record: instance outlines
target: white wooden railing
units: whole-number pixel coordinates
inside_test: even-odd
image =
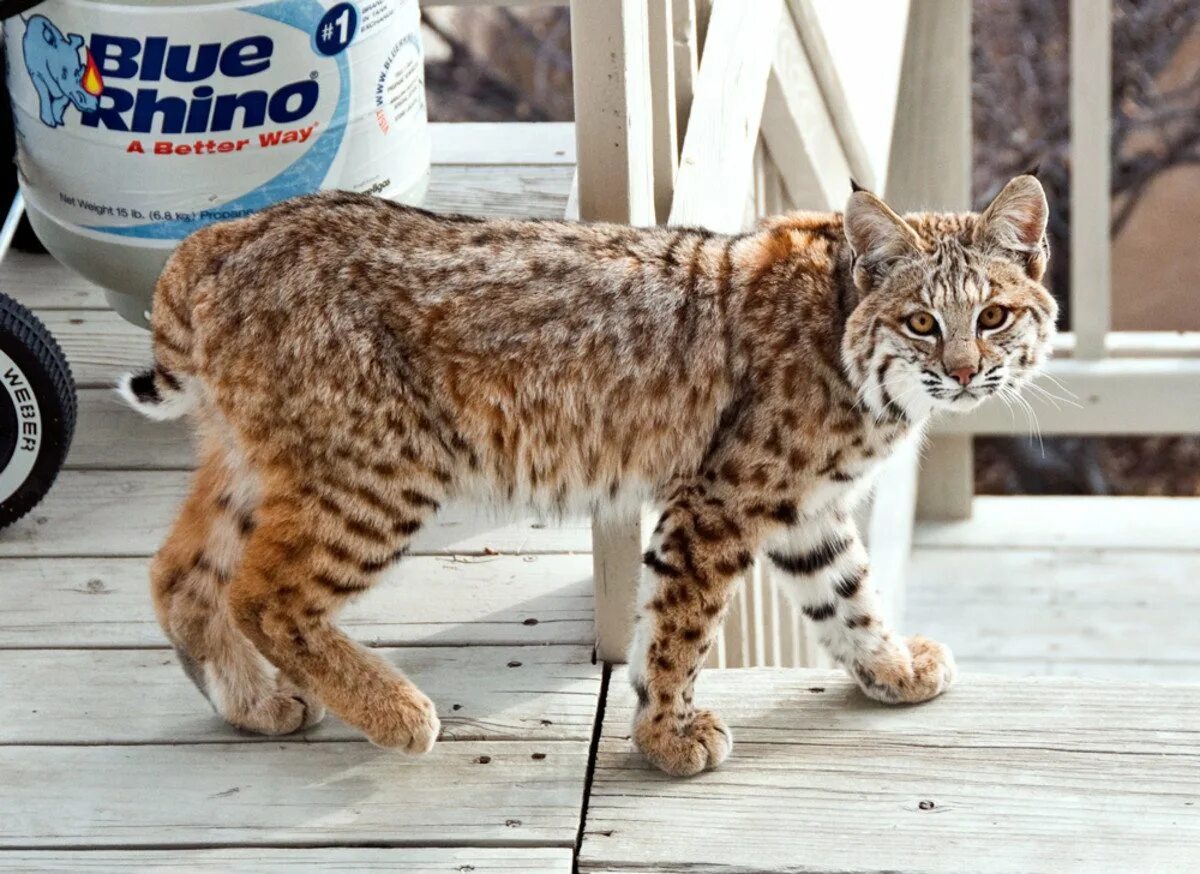
[[[645,225],[662,223],[702,225],[720,231],[740,231],[762,216],[796,208],[841,210],[850,191],[851,176],[903,208],[965,209],[969,198],[969,4],[956,0],[893,0],[884,11],[868,0],[571,0],[578,172],[568,216]],[[748,571],[711,660],[718,665],[820,665],[824,663],[798,613],[783,601],[763,564]],[[864,509],[861,522],[872,555],[873,576],[889,613],[898,621],[903,602],[903,573],[909,552],[916,491],[917,446],[900,451],[883,472],[876,498]],[[607,661],[622,661],[633,624],[634,598],[649,517],[593,525],[598,653]],[[895,117],[895,125],[869,136],[864,121]],[[831,26],[853,36],[836,47],[825,36]],[[425,5],[483,5],[488,0],[431,0]],[[870,26],[893,16],[895,24]]]

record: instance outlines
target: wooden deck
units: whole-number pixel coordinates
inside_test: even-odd
[[[908,576],[906,625],[952,645],[961,668],[1011,676],[1052,675],[1130,681],[1200,683],[1200,639],[1195,620],[1200,614],[1200,500],[1161,498],[976,498],[974,518],[964,523],[928,523],[918,526],[913,559]]]
[[[39,312],[68,351],[81,389],[80,425],[69,463],[49,499],[0,542],[0,871],[245,870],[399,870],[416,872],[723,871],[1195,871],[1200,854],[1200,688],[967,676],[946,698],[923,707],[893,710],[868,703],[838,674],[815,671],[724,671],[703,675],[700,698],[722,709],[737,733],[734,755],[722,770],[684,782],[650,771],[628,748],[630,697],[622,676],[593,663],[590,529],[586,522],[551,528],[533,519],[491,520],[466,507],[451,508],[424,533],[400,571],[348,610],[345,623],[359,639],[384,649],[435,699],[444,723],[442,744],[418,761],[373,748],[333,719],[298,738],[264,739],[236,733],[215,718],[179,669],[152,616],[145,571],[186,485],[193,457],[180,428],[149,423],[122,409],[107,387],[119,372],[149,359],[148,337],[107,311],[99,292],[45,258],[15,256],[0,266],[0,284]],[[1190,621],[1200,606],[1196,503],[984,501],[973,523],[919,528],[906,624],[954,644],[967,671],[1108,676],[1136,680],[1200,682],[1200,646]],[[436,127],[432,206],[490,214],[562,215],[571,183],[572,129],[565,125],[477,127]],[[477,157],[480,142],[493,144],[486,163]]]
[[[1149,687],[1048,679],[1013,681],[969,675],[945,697],[915,708],[888,708],[863,699],[841,673],[764,669],[719,671],[703,674],[696,695],[722,711],[735,735],[734,753],[721,769],[681,783],[654,772],[628,749],[628,725],[635,700],[618,674],[611,683],[580,859],[584,871],[705,871],[1038,872],[1195,871],[1200,854],[1200,731],[1200,698],[1195,687]],[[1136,700],[1127,723],[1112,717]]]

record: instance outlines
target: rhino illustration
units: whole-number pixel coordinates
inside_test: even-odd
[[[95,112],[99,106],[99,99],[82,88],[85,66],[80,56],[80,49],[84,47],[84,38],[79,34],[64,35],[46,16],[34,15],[28,19],[23,39],[23,53],[26,67],[39,97],[41,121],[49,127],[63,126],[67,105],[72,104],[81,112]]]

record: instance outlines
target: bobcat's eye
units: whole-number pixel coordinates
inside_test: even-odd
[[[998,305],[993,305],[984,309],[980,314],[978,320],[979,327],[985,330],[991,330],[999,328],[1008,320],[1009,312],[1005,307]]]
[[[936,332],[938,324],[933,315],[927,312],[917,312],[907,318],[905,325],[913,333],[919,336],[928,336]]]

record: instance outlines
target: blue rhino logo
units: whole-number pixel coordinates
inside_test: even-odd
[[[80,55],[80,49],[84,48],[84,38],[79,34],[64,35],[46,16],[34,15],[28,19],[23,39],[23,53],[26,67],[39,97],[41,122],[50,127],[63,126],[67,104],[74,105],[81,113],[97,111],[99,105],[99,97],[90,93],[82,85],[86,67]]]

